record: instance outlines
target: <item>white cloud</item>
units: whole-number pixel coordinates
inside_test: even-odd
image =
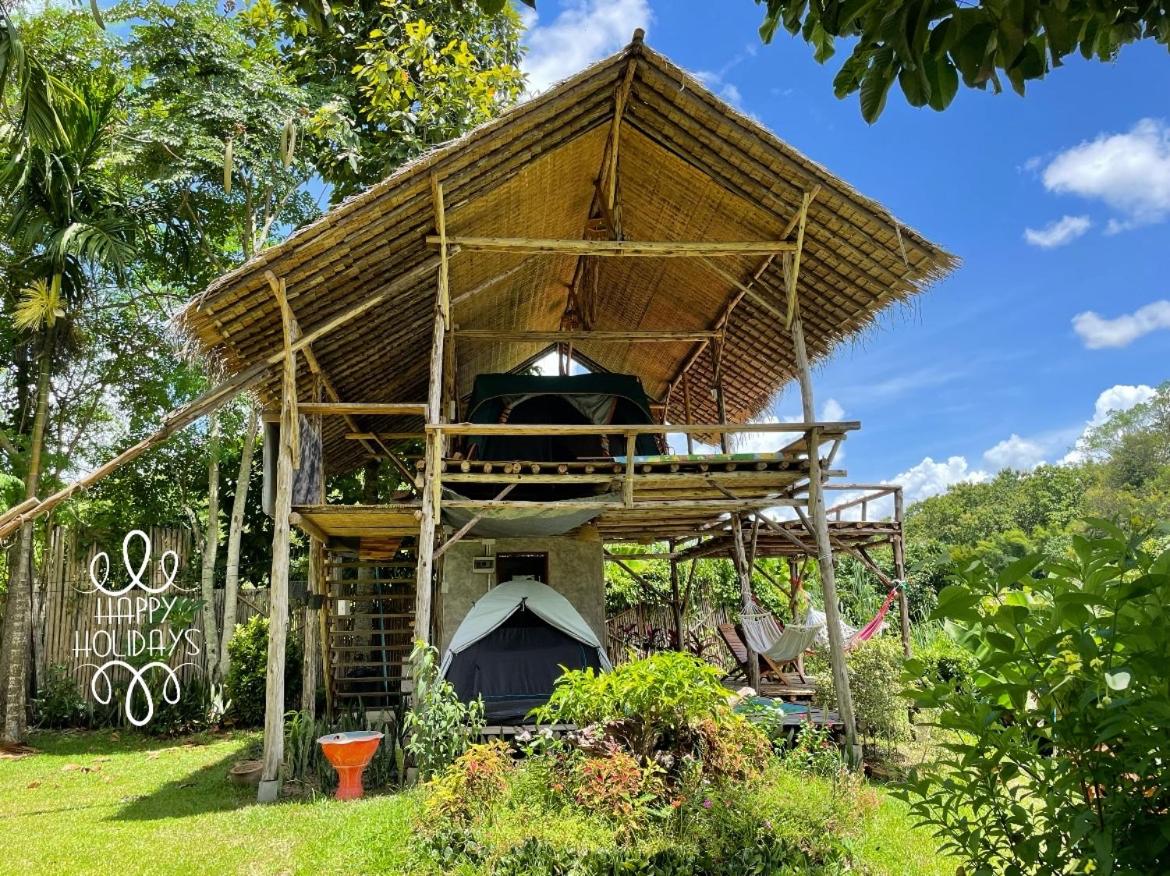
[[[538,93],[620,48],[628,42],[637,27],[645,28],[654,18],[648,0],[561,0],[559,11],[547,25],[537,13],[526,13],[524,17],[528,30],[525,40],[528,51],[522,66],[528,77],[528,92]]]
[[[1112,413],[1128,410],[1138,404],[1148,401],[1156,395],[1156,390],[1152,387],[1144,384],[1138,385],[1124,385],[1120,384],[1109,388],[1100,393],[1095,404],[1093,416],[1086,422],[1081,434],[1072,449],[1060,460],[1064,464],[1078,464],[1086,460],[1086,436],[1088,432],[1104,423]]]
[[[1148,118],[1139,121],[1128,133],[1104,134],[1059,153],[1043,170],[1042,181],[1048,190],[1056,193],[1071,194],[1102,201],[1122,216],[1110,222],[1110,230],[1114,232],[1130,227],[1160,221],[1170,215],[1170,128],[1164,121]]]
[[[1021,471],[1027,471],[1043,463],[1047,455],[1048,449],[1042,442],[1024,438],[1014,433],[1009,438],[999,442],[983,454],[984,461],[995,471],[1010,469]]]
[[[1076,315],[1072,321],[1073,327],[1087,348],[1094,349],[1126,346],[1144,335],[1163,329],[1170,329],[1170,300],[1162,299],[1144,306],[1130,314],[1125,314],[1111,319],[1102,317],[1094,311],[1087,311]]]
[[[828,398],[823,406],[821,416],[822,421],[830,422],[843,420],[845,413],[843,406],[834,398]]]
[[[1086,233],[1092,225],[1090,218],[1084,215],[1078,216],[1065,215],[1061,219],[1053,221],[1043,228],[1039,229],[1026,228],[1024,232],[1025,239],[1029,244],[1043,248],[1053,248],[1065,245]]]
[[[971,468],[965,456],[955,455],[942,462],[935,462],[929,455],[921,462],[896,476],[891,482],[902,485],[907,503],[918,501],[945,492],[950,486],[960,483],[979,483],[989,478],[987,472]]]

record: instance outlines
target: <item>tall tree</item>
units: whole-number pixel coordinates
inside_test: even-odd
[[[433,146],[457,136],[493,116],[517,98],[522,89],[520,19],[510,4],[414,0],[257,0],[242,15],[262,28],[278,21],[288,41],[288,59],[298,81],[322,97],[321,105],[305,120],[314,162],[320,175],[332,185],[335,202],[387,176],[395,168]]]
[[[219,657],[220,653],[220,640],[216,624],[214,593],[216,562],[220,537],[219,505],[220,457],[220,418],[217,411],[208,416],[208,489],[207,516],[202,543],[200,589],[203,606],[203,626],[205,658],[209,678],[217,681],[220,677]]]
[[[259,412],[253,407],[249,409],[248,424],[244,438],[230,519],[226,561],[224,611],[221,652],[219,664],[220,677],[226,677],[230,667],[229,645],[236,626],[237,606],[240,570],[240,553],[253,457],[260,424]]]
[[[8,204],[6,235],[14,252],[4,290],[17,329],[26,333],[35,352],[32,391],[21,398],[33,409],[31,417],[17,413],[22,444],[25,496],[36,496],[40,487],[46,429],[51,416],[51,382],[56,359],[68,348],[73,322],[106,277],[123,275],[134,245],[133,214],[110,171],[115,145],[117,87],[112,77],[97,74],[68,90],[58,89],[59,100],[52,110],[56,130],[40,123],[18,125],[2,147],[6,160],[0,171],[0,193]],[[33,527],[30,521],[21,530],[16,563],[10,582],[4,634],[5,702],[4,735],[8,741],[19,741],[25,733]]]

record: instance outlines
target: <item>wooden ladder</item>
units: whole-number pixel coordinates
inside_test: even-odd
[[[404,699],[403,678],[412,646],[414,621],[416,561],[412,551],[401,551],[392,559],[359,559],[334,555],[326,564],[327,595],[325,606],[329,665],[325,669],[334,712],[398,709]]]

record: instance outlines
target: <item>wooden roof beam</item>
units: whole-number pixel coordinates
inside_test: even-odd
[[[330,416],[341,416],[346,418],[357,415],[396,416],[424,416],[428,405],[421,403],[390,403],[332,402],[330,403],[301,403],[299,407],[300,413]],[[360,428],[353,432],[363,432]]]
[[[713,331],[601,331],[579,330],[555,331],[524,331],[456,329],[454,334],[462,341],[536,342],[562,343],[569,342],[626,343],[640,343],[663,342],[667,343],[690,342],[710,339],[718,333]]]
[[[427,235],[426,242],[430,247],[453,245],[469,251],[541,253],[614,257],[730,257],[754,254],[774,254],[794,251],[796,244],[785,241],[647,241],[521,238]]]

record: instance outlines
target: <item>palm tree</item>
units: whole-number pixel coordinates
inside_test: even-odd
[[[18,121],[0,152],[7,156],[0,170],[0,194],[7,206],[6,236],[16,252],[4,297],[11,303],[14,327],[26,333],[35,358],[36,383],[31,397],[33,416],[25,438],[24,475],[26,498],[36,497],[40,484],[46,427],[50,416],[51,382],[54,364],[69,339],[74,315],[83,307],[97,283],[122,275],[135,237],[131,215],[107,166],[113,147],[118,93],[101,74],[73,89],[61,86],[27,57],[7,16],[0,19],[0,81],[11,76],[24,91]],[[4,685],[3,737],[6,742],[20,742],[26,730],[26,700],[31,614],[33,523],[28,521],[21,529],[8,591],[0,669]]]

